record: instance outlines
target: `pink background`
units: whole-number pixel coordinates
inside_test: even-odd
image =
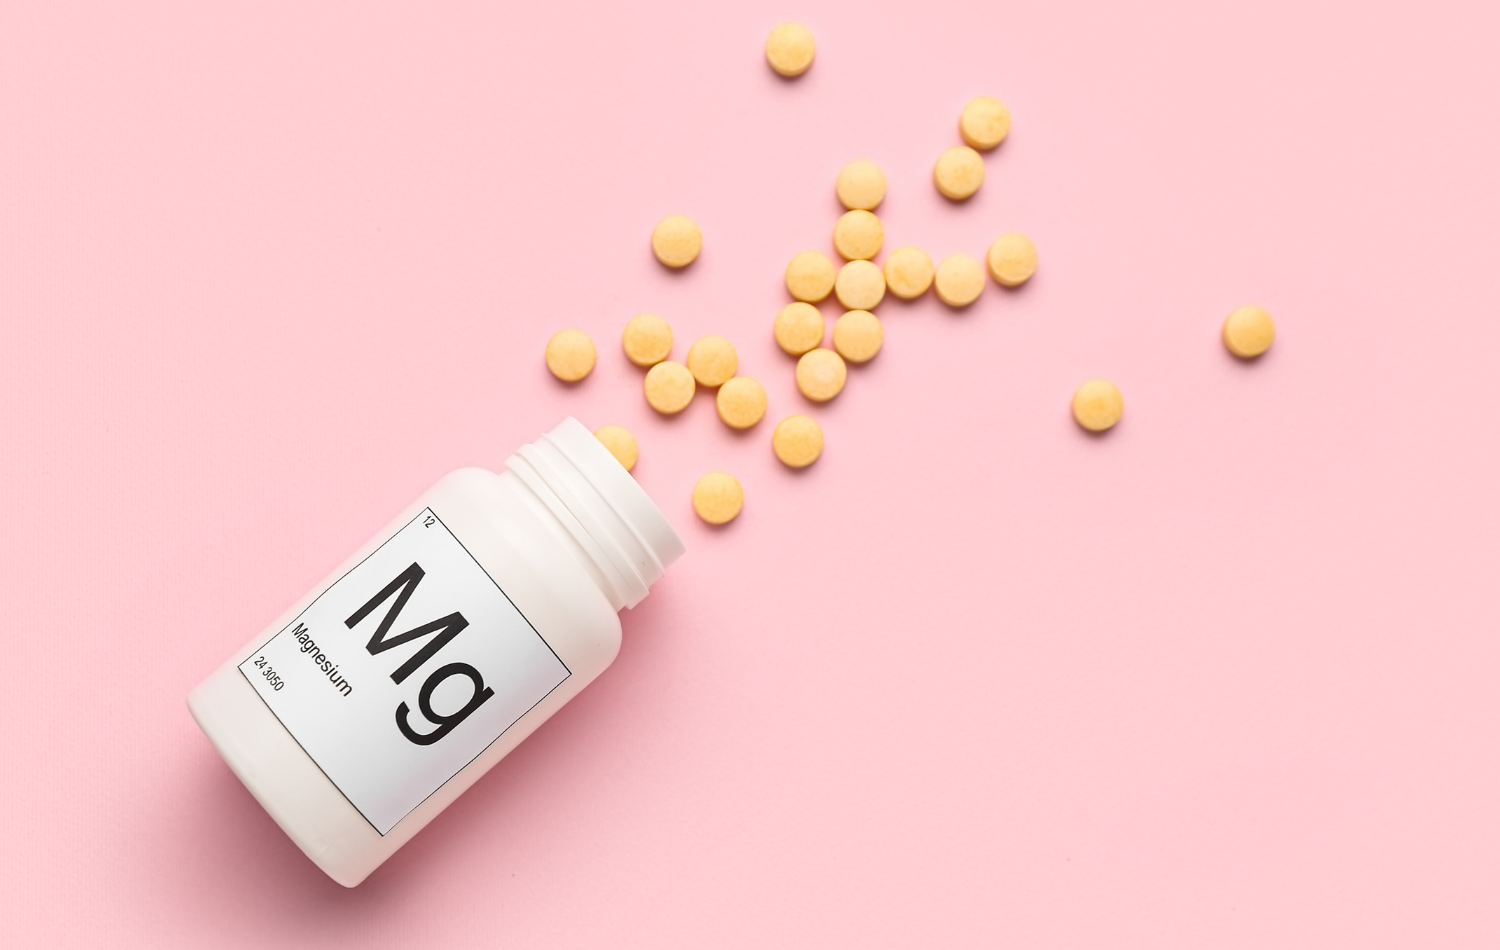
[[[194,947],[1483,947],[1500,946],[1500,622],[1497,618],[1500,76],[1494,3],[759,3],[599,4],[9,3],[0,6],[0,417],[4,441],[3,926],[16,945]],[[683,531],[690,553],[633,613],[618,664],[359,889],[345,892],[309,864],[233,778],[186,714],[186,691],[447,469],[490,465],[567,414],[633,428],[643,447],[637,476]],[[953,313],[932,299],[883,305],[887,349],[824,408],[827,454],[802,475],[780,468],[767,446],[774,417],[807,410],[769,333],[791,254],[831,244],[836,170],[858,156],[885,167],[887,244],[977,254],[1007,229],[1034,236],[1043,262],[1032,284]],[[649,309],[669,318],[680,341],[723,332],[770,391],[773,417],[745,437],[729,432],[702,396],[678,419],[653,416],[617,343],[627,317]],[[966,99],[987,92],[1010,103],[1015,125],[972,202],[947,204],[928,181]],[[1281,339],[1259,363],[1233,361],[1216,338],[1223,314],[1251,300],[1277,315]],[[1085,436],[1066,415],[1072,388],[1093,375],[1115,379],[1127,397],[1126,420],[1103,439]],[[793,16],[817,33],[818,61],[801,81],[779,81],[760,59],[766,31]],[[748,492],[743,517],[723,531],[697,524],[687,501],[697,475],[730,469]],[[541,348],[564,325],[592,332],[602,355],[594,376],[569,389],[546,375]],[[668,274],[648,254],[651,225],[677,211],[702,223],[706,251],[686,273]]]

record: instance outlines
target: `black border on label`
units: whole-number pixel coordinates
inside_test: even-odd
[[[305,613],[316,605],[329,590],[341,583],[348,574],[363,564],[426,514],[430,514],[449,536],[467,555],[528,626],[564,669],[566,675],[501,731],[477,753],[434,788],[391,826],[392,832],[408,816],[484,753],[511,728],[571,677],[573,672],[494,578],[431,507],[427,506],[394,532],[372,551],[329,584],[286,625],[257,647],[248,658],[236,667],[257,697],[308,758],[358,814],[383,838],[389,833],[380,831],[307,749],[261,693],[243,667],[273,641],[294,627]]]

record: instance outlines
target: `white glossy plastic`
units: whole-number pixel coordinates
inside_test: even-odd
[[[475,468],[453,471],[399,514],[377,535],[191,692],[187,702],[194,718],[233,770],[282,828],[320,868],[342,885],[354,887],[613,662],[622,641],[618,609],[638,603],[649,587],[683,551],[682,543],[656,505],[583,425],[570,418],[535,443],[523,447],[500,474]],[[382,837],[308,756],[239,671],[238,666],[303,612],[320,593],[426,508],[433,508],[573,674]]]

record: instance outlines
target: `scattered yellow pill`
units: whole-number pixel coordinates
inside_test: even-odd
[[[595,432],[596,437],[620,463],[628,471],[632,470],[638,459],[638,445],[633,435],[622,426],[606,426]]]
[[[694,488],[692,498],[694,510],[701,519],[710,524],[721,525],[733,520],[742,510],[744,497],[742,487],[733,476],[727,473],[715,472],[706,475],[699,479]]]
[[[985,284],[984,269],[977,259],[965,254],[954,254],[946,258],[938,265],[935,276],[935,287],[938,297],[951,307],[965,307],[972,303],[980,296]]]
[[[816,421],[806,415],[793,415],[782,420],[774,431],[772,440],[774,452],[780,461],[792,468],[802,468],[808,466],[820,456],[824,443],[824,436]]]
[[[1234,310],[1223,323],[1222,336],[1224,344],[1235,356],[1245,359],[1257,358],[1272,345],[1275,337],[1275,324],[1269,313],[1259,306],[1247,305]]]
[[[846,382],[847,368],[842,357],[832,350],[818,348],[808,352],[799,359],[795,374],[797,386],[806,398],[816,402],[826,402],[838,395]]]
[[[955,146],[942,153],[934,168],[934,181],[941,194],[952,200],[965,200],[977,191],[983,182],[985,170],[982,158],[977,151],[967,146]]]
[[[1003,103],[993,97],[981,96],[970,101],[963,110],[960,120],[960,134],[968,145],[979,150],[993,149],[1003,141],[1009,132],[1011,119],[1008,109]]]
[[[766,57],[769,64],[778,74],[788,78],[799,76],[809,68],[815,55],[815,42],[812,33],[804,26],[795,22],[784,22],[773,28],[766,41]]]
[[[1123,412],[1123,398],[1118,388],[1111,382],[1099,379],[1085,382],[1076,392],[1072,401],[1072,412],[1079,425],[1092,432],[1102,432],[1111,428],[1119,422]]]
[[[686,365],[697,383],[710,388],[719,386],[735,375],[738,364],[736,350],[730,341],[721,336],[705,336],[696,341],[689,349],[685,359]]]
[[[867,210],[851,210],[841,216],[835,227],[834,238],[835,247],[839,254],[848,260],[868,260],[878,253],[883,243],[883,228],[877,216]]]
[[[833,289],[837,272],[834,264],[828,257],[817,251],[805,251],[796,255],[789,264],[786,271],[786,286],[796,300],[814,303],[819,302],[826,298]]]
[[[670,325],[660,316],[653,314],[640,314],[628,322],[622,335],[623,348],[628,358],[637,366],[648,367],[660,362],[670,355],[673,339]]]
[[[886,181],[883,172],[873,161],[857,160],[846,165],[839,173],[836,183],[836,193],[841,203],[849,210],[873,210],[882,202],[886,191]]]
[[[574,329],[565,329],[555,334],[548,342],[545,352],[545,358],[548,368],[558,379],[568,382],[576,382],[587,376],[595,366],[596,354],[594,345],[590,337],[581,331]]]
[[[798,356],[820,345],[826,332],[822,314],[811,304],[799,301],[789,304],[778,313],[774,322],[774,335],[779,346],[788,354]]]
[[[664,414],[675,414],[683,410],[692,400],[696,387],[692,374],[683,364],[671,361],[664,361],[652,366],[645,376],[644,389],[648,403],[654,409]]]
[[[724,423],[735,429],[746,429],[758,423],[765,414],[767,406],[767,393],[759,382],[749,377],[737,376],[728,380],[720,387],[716,397],[716,403],[718,414]]]
[[[835,293],[840,303],[848,310],[860,309],[871,310],[883,299],[885,291],[885,279],[880,267],[867,260],[854,260],[845,264],[839,271],[835,286]]]
[[[1005,287],[1016,287],[1028,280],[1035,272],[1038,260],[1036,247],[1030,239],[1018,233],[1003,234],[993,242],[987,254],[988,271],[996,282]]]
[[[669,267],[682,268],[693,262],[701,252],[702,238],[700,229],[692,219],[681,215],[673,215],[661,220],[653,231],[652,238],[653,251],[660,262]]]
[[[866,310],[852,310],[842,315],[835,323],[833,334],[834,347],[839,355],[849,362],[864,363],[871,359],[880,351],[883,341],[883,331],[879,319]]]
[[[903,299],[913,299],[922,295],[931,286],[934,276],[934,267],[930,258],[924,251],[915,247],[902,247],[894,251],[887,257],[884,269],[885,282],[892,293]]]

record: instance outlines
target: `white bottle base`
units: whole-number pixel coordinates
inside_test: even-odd
[[[270,712],[236,668],[224,666],[193,690],[187,702],[194,719],[236,775],[285,832],[327,874],[344,887],[354,887],[363,881],[395,848],[382,847],[381,837],[326,777]]]

